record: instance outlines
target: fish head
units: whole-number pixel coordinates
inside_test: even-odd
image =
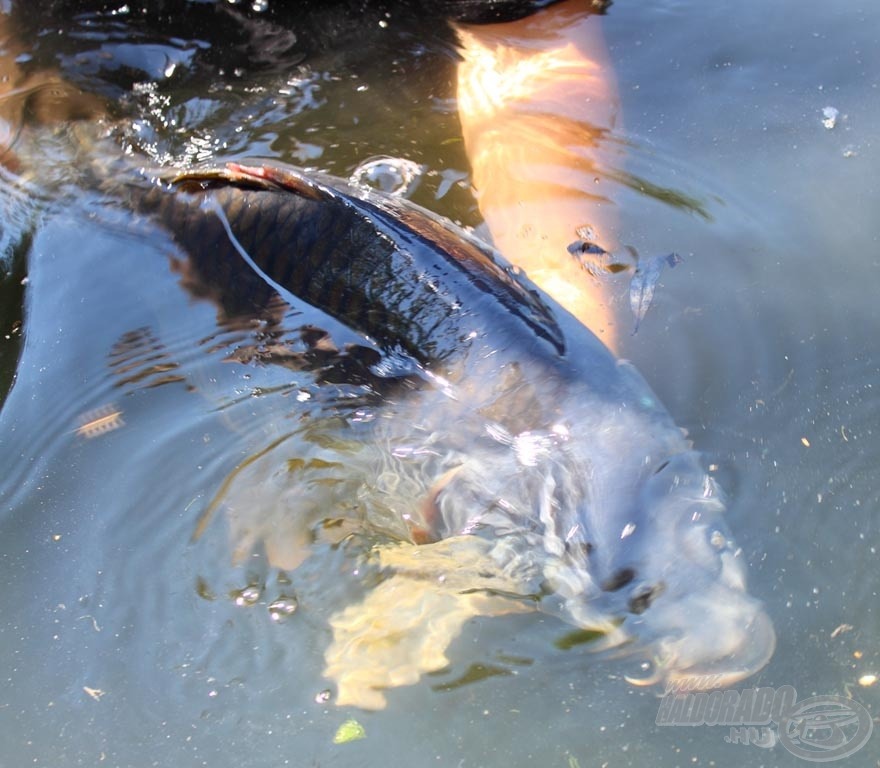
[[[532,408],[535,422],[520,432],[492,423],[480,437],[463,441],[468,450],[432,495],[434,528],[439,538],[467,534],[485,536],[494,542],[490,559],[479,572],[495,574],[503,592],[536,599],[541,610],[567,622],[592,649],[645,655],[654,662],[654,674],[644,682],[678,682],[686,678],[691,688],[731,685],[764,667],[776,647],[773,626],[760,601],[746,591],[746,559],[734,542],[725,520],[726,504],[721,490],[707,472],[700,457],[637,372],[628,364],[615,360],[607,365],[607,387],[583,386],[586,376],[564,379]],[[459,435],[468,419],[454,420]]]
[[[566,554],[546,566],[547,591],[555,596],[564,619],[583,629],[598,629],[604,634],[604,646],[645,653],[653,663],[653,673],[635,684],[687,684],[690,690],[728,686],[755,673],[765,665],[775,649],[775,632],[762,603],[747,592],[745,558],[731,536],[724,518],[726,507],[722,492],[704,469],[701,458],[685,441],[671,438],[664,442],[646,438],[641,452],[629,445],[630,463],[620,460],[585,469],[591,478],[573,513],[558,506],[563,530],[580,530],[575,539],[566,541]],[[595,458],[597,449],[594,441],[590,455]]]
[[[620,591],[627,611],[621,628],[647,647],[655,667],[654,672],[644,683],[663,682],[675,685],[687,680],[691,689],[729,686],[755,673],[765,665],[775,649],[775,632],[762,603],[747,592],[745,557],[734,541],[724,519],[726,507],[721,491],[704,469],[699,454],[689,450],[668,457],[642,481],[636,501],[637,522],[621,529],[621,534],[628,533],[620,542],[612,572],[603,583],[607,591]]]

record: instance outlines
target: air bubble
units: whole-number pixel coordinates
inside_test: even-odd
[[[422,165],[406,159],[387,156],[379,156],[366,161],[358,166],[353,172],[350,179],[353,184],[363,188],[377,190],[393,196],[408,197],[416,188],[425,169]]]
[[[236,605],[241,606],[249,606],[255,604],[259,599],[261,595],[261,591],[259,587],[254,585],[250,585],[241,590],[233,591],[231,595]]]
[[[288,596],[282,596],[271,602],[268,607],[270,618],[276,622],[280,622],[288,618],[296,612],[298,605],[296,598]]]

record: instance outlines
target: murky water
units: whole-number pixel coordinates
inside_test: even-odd
[[[218,516],[196,542],[194,528],[234,468],[291,432],[309,401],[309,376],[286,366],[229,363],[230,350],[264,342],[263,328],[219,325],[215,307],[188,294],[172,264],[176,248],[158,227],[123,212],[96,189],[79,189],[63,166],[64,138],[39,139],[56,192],[23,190],[4,177],[0,301],[0,392],[15,380],[0,412],[0,559],[5,587],[0,603],[0,739],[3,765],[380,765],[392,753],[410,765],[794,765],[801,762],[784,750],[725,743],[726,727],[657,727],[658,692],[628,686],[622,663],[556,647],[561,625],[534,615],[474,619],[451,648],[451,670],[389,693],[387,710],[370,714],[324,702],[323,653],[330,640],[327,617],[363,588],[342,551],[328,544],[287,578],[257,556],[232,564],[226,526]],[[640,331],[621,345],[709,460],[730,497],[729,521],[750,565],[750,591],[765,601],[779,635],[773,661],[747,685],[794,686],[801,695],[850,694],[877,716],[880,687],[858,685],[863,675],[880,674],[878,595],[880,413],[877,190],[880,69],[880,10],[864,3],[740,2],[735,7],[693,2],[621,3],[601,19],[620,87],[627,174],[696,201],[704,216],[635,184],[614,187],[622,240],[644,253],[679,252],[685,261],[664,274]],[[254,66],[218,29],[178,25],[164,37],[125,17],[83,17],[71,36],[21,36],[21,45],[38,63],[55,62],[85,89],[99,83],[125,119],[116,139],[161,162],[255,155],[278,157],[348,176],[360,163],[385,154],[423,166],[412,199],[467,225],[479,225],[455,111],[450,39],[422,26],[393,25],[336,54],[315,13],[292,46],[276,31],[276,56]],[[367,738],[334,745],[337,729],[350,716],[362,723]],[[248,504],[276,503],[255,466]],[[874,766],[880,758],[877,734],[848,764]],[[460,685],[473,664],[498,675]],[[107,431],[89,438],[80,427],[103,417]],[[297,610],[288,617],[272,602],[296,595]],[[828,106],[840,111],[832,128],[822,124]],[[105,61],[125,63],[108,75]]]

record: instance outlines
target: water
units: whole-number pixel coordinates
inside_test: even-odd
[[[222,519],[192,542],[196,522],[235,467],[294,428],[292,402],[310,403],[308,378],[282,366],[239,366],[223,361],[237,342],[259,339],[260,328],[219,327],[214,307],[182,291],[169,239],[148,222],[133,222],[94,190],[57,201],[15,192],[4,178],[0,387],[16,377],[0,413],[0,560],[4,576],[0,636],[4,690],[0,700],[1,765],[384,765],[389,750],[412,765],[796,765],[786,751],[725,743],[726,728],[655,727],[659,697],[623,681],[624,664],[554,647],[561,625],[532,615],[474,619],[452,647],[450,672],[390,692],[388,708],[375,714],[333,706],[321,674],[329,614],[363,588],[341,551],[326,545],[287,580],[258,556],[233,565]],[[750,565],[750,591],[765,601],[778,631],[777,654],[748,685],[795,686],[801,696],[849,693],[877,716],[880,689],[856,683],[880,667],[877,560],[880,451],[876,204],[880,11],[852,0],[836,4],[746,1],[735,8],[695,2],[616,3],[601,22],[619,83],[628,174],[699,202],[699,209],[671,205],[638,184],[614,187],[623,240],[645,255],[678,252],[684,263],[664,272],[637,335],[622,335],[622,354],[632,359],[707,458],[730,497],[729,522]],[[255,154],[281,157],[347,176],[373,156],[401,158],[424,167],[413,199],[467,225],[479,225],[457,127],[448,41],[443,35],[390,33],[377,48],[375,31],[341,56],[301,32],[293,45],[276,29],[279,55],[257,67],[217,43],[201,68],[192,63],[216,30],[184,24],[163,39],[130,20],[99,18],[79,22],[113,38],[108,49],[129,68],[99,75],[85,38],[21,37],[34,62],[59,61],[84,87],[98,82],[131,118],[120,140],[163,161]],[[110,431],[89,439],[76,431],[102,405],[121,413]],[[333,736],[349,716],[362,723],[367,738],[334,745]],[[872,766],[880,759],[877,735],[847,764]],[[473,665],[482,665],[484,679],[462,685]],[[254,503],[271,504],[271,493],[255,489]],[[621,283],[618,300],[625,311],[629,296]],[[826,107],[839,111],[829,130]]]

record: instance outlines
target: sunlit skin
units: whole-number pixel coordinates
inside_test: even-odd
[[[616,249],[614,206],[608,197],[602,169],[613,165],[620,150],[610,137],[619,115],[616,86],[601,36],[600,17],[591,14],[588,0],[566,0],[518,21],[492,25],[461,25],[457,27],[463,60],[458,67],[458,104],[463,136],[481,211],[499,251],[597,334],[615,352],[618,333],[613,311],[602,283],[584,272],[567,249],[585,226],[592,230],[591,240],[610,252]]]

